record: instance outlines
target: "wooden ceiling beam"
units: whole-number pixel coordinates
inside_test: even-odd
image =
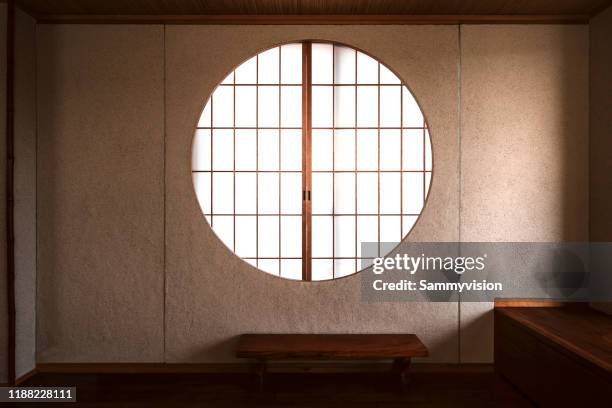
[[[434,25],[478,24],[585,24],[589,22],[590,16],[586,14],[564,15],[232,15],[104,15],[54,14],[52,15],[34,15],[38,23],[49,24],[183,24],[206,25],[405,25],[409,24]]]

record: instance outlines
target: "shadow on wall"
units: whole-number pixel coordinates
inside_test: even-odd
[[[561,217],[562,227],[559,241],[577,241],[584,242],[589,240],[589,83],[588,62],[582,63],[576,61],[589,61],[588,48],[583,45],[588,44],[588,29],[583,26],[577,26],[576,31],[581,30],[580,35],[576,35],[575,31],[562,30],[559,64],[562,68],[558,78],[554,78],[551,84],[553,90],[558,90],[557,100],[560,104],[560,115],[557,121],[557,129],[562,141],[560,170],[562,194],[561,209]]]
[[[477,242],[583,242],[588,240],[588,130],[588,25],[542,25],[538,26],[462,26],[462,200],[461,219],[463,240]],[[463,303],[461,311],[462,357],[478,361],[492,360],[493,330],[492,305]],[[527,259],[517,259],[504,273],[533,276],[537,262]],[[475,350],[480,344],[482,351]]]

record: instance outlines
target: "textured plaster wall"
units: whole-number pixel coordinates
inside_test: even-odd
[[[36,87],[36,24],[33,18],[18,9],[16,15],[15,74],[15,168],[14,188],[15,200],[14,206],[15,228],[15,260],[16,326],[16,377],[24,375],[35,367],[36,337]]]
[[[236,257],[219,241],[203,218],[194,193],[190,172],[191,143],[197,121],[206,100],[218,82],[237,65],[257,52],[282,42],[306,38],[333,40],[346,43],[367,51],[394,68],[407,80],[429,120],[436,162],[435,175],[428,204],[412,236],[413,240],[454,241],[458,238],[457,129],[457,28],[450,26],[427,27],[423,26],[293,27],[169,26],[166,30],[166,282],[166,361],[183,362],[231,361],[232,347],[237,336],[245,332],[416,332],[431,350],[431,360],[453,362],[458,360],[457,303],[363,303],[360,299],[360,277],[354,276],[332,282],[304,283],[283,280],[258,271]]]
[[[0,244],[0,384],[7,382],[7,357],[8,337],[6,274],[6,246],[5,235],[1,233]],[[5,168],[5,164],[6,154],[5,150],[6,140],[6,32],[7,5],[4,3],[0,3],[0,168]],[[5,205],[6,201],[5,192],[5,173],[0,171],[0,214],[5,214]],[[5,231],[6,227],[6,221],[4,216],[0,216],[0,231]]]
[[[588,84],[588,25],[533,26],[525,25],[491,26],[480,25],[461,27],[461,241],[510,241],[529,242],[588,241],[589,187],[588,160],[589,105]],[[492,303],[461,303],[461,361],[492,361]],[[517,262],[508,273],[530,273]]]
[[[161,361],[163,356],[164,282],[163,270],[164,252],[164,180],[163,27],[146,25],[90,26],[39,25],[37,38],[38,116],[37,192],[38,228],[38,329],[37,360],[41,362],[67,361],[94,362],[126,361],[131,362]]]
[[[610,177],[612,173],[612,6],[591,20],[590,27],[590,130],[590,209],[591,213],[590,232],[591,240],[607,242],[612,241],[612,185]],[[593,306],[612,315],[612,303],[600,303]]]
[[[587,66],[588,34],[586,26],[485,26],[463,27],[451,26],[256,26],[139,26],[41,25],[38,34],[38,264],[38,361],[45,362],[142,361],[193,362],[232,362],[231,349],[237,335],[244,332],[417,332],[431,350],[431,361],[491,361],[491,304],[423,303],[361,303],[358,275],[332,282],[306,283],[285,281],[260,272],[232,255],[213,233],[200,212],[191,181],[190,166],[192,136],[203,105],[217,83],[236,65],[259,51],[282,42],[306,38],[334,40],[362,48],[394,68],[410,86],[428,119],[436,163],[429,201],[410,238],[415,241],[552,240],[584,239],[587,233]]]

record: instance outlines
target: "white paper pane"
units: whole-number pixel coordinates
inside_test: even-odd
[[[312,128],[321,127],[333,127],[333,88],[330,86],[312,86]]]
[[[390,70],[383,64],[380,64],[380,83],[383,84],[400,84],[401,82],[399,78]]]
[[[261,84],[279,84],[279,47],[274,48],[259,54],[258,83]]]
[[[236,103],[235,107],[236,111],[235,126],[238,127],[256,127],[256,86],[238,86],[235,91]]]
[[[279,130],[266,129],[264,130],[259,130],[258,139],[258,160],[259,170],[269,171],[271,170],[279,170]]]
[[[225,84],[233,84],[234,80],[234,72],[231,72],[230,74],[225,77],[225,79],[220,83]]]
[[[259,257],[279,257],[279,216],[258,216],[258,251]],[[260,260],[260,265],[263,260]]]
[[[335,162],[334,164],[335,170],[355,170],[355,130],[335,130]]]
[[[302,257],[302,216],[281,216],[281,257]]]
[[[414,98],[411,94],[406,87],[402,87],[403,91],[403,127],[423,127],[424,123],[422,114]]]
[[[356,252],[355,223],[356,221],[354,216],[339,216],[334,218],[335,228],[334,232],[335,248],[335,257],[354,257]]]
[[[333,176],[335,177],[334,196],[334,214],[355,214],[355,173],[337,173]]]
[[[234,137],[232,129],[213,129],[213,170],[233,170],[234,160],[233,139]]]
[[[403,132],[403,161],[402,165],[404,170],[423,170],[423,132],[419,129],[404,129]]]
[[[213,95],[213,107],[212,111],[213,117],[213,127],[233,127],[234,123],[233,122],[234,117],[233,114],[234,110],[233,97],[233,86],[218,86]]]
[[[416,216],[403,216],[402,219],[402,225],[403,233],[404,237],[402,237],[402,239],[406,236],[407,236],[413,227],[416,222],[418,217]]]
[[[302,100],[301,87],[297,86],[283,86],[281,89],[281,127],[302,127],[302,108],[301,104]]]
[[[378,216],[357,216],[357,246],[358,256],[360,257],[365,255],[370,256],[376,256],[378,253],[370,253],[372,249],[372,246],[368,246],[369,250],[367,254],[362,251],[362,245],[369,243],[378,243]]]
[[[334,82],[337,84],[355,84],[355,62],[356,64],[355,50],[347,47],[339,46],[334,46],[334,53]]]
[[[257,260],[255,259],[244,259],[247,263],[255,267],[257,267]]]
[[[301,214],[302,210],[302,173],[281,173],[281,214]]]
[[[333,170],[333,134],[332,130],[322,129],[320,130],[312,130],[312,169],[315,171],[329,171]]]
[[[262,259],[258,260],[258,268],[270,274],[274,275],[279,276],[279,260],[277,259]]]
[[[210,98],[207,102],[201,115],[198,123],[198,127],[208,127],[208,128],[212,126],[211,119],[211,100]]]
[[[380,173],[380,214],[400,214],[401,194],[400,172],[395,173]]]
[[[236,180],[235,190],[236,198],[236,214],[256,214],[256,173],[242,173],[238,172],[235,174]]]
[[[357,173],[357,212],[360,214],[378,214],[378,175],[375,173]]]
[[[423,173],[403,173],[403,214],[420,214],[423,206]]]
[[[317,281],[333,279],[333,263],[331,259],[312,259],[312,280]]]
[[[235,71],[235,80],[236,84],[257,84],[256,72],[257,74],[257,57],[253,57],[239,66]]]
[[[341,86],[339,87],[334,87],[334,99],[335,127],[355,127],[355,87],[351,86]]]
[[[256,151],[256,131],[249,129],[237,129],[235,132],[235,143],[236,165],[236,170],[247,170],[251,171],[256,170],[256,158],[257,160]]]
[[[286,171],[302,171],[302,156],[301,152],[302,144],[302,130],[292,130],[283,129],[281,132],[281,170]]]
[[[401,123],[401,86],[384,86],[380,88],[380,127],[400,127]]]
[[[425,176],[426,182],[426,195],[430,194],[429,193],[431,182],[431,178],[432,174],[431,172],[427,172]]]
[[[284,84],[302,84],[302,45],[298,43],[299,44],[289,44],[281,46],[281,82]]]
[[[234,214],[234,183],[233,173],[213,173],[213,188],[212,193],[213,209],[213,213],[218,214]]]
[[[358,111],[357,123],[358,127],[378,127],[378,91],[377,87],[369,86],[359,86],[357,90],[357,113]]]
[[[236,234],[235,239],[236,240],[235,244],[236,248],[235,253],[241,257],[255,257],[257,253],[256,248],[257,239],[256,232],[256,216],[237,216],[235,219],[235,230]]]
[[[192,170],[211,170],[211,131],[208,129],[198,129],[195,134],[192,149]]]
[[[258,198],[259,214],[279,214],[279,177],[278,173],[258,173]]]
[[[357,170],[378,170],[378,131],[375,129],[357,129],[357,145],[358,157]]]
[[[350,275],[356,272],[356,261],[352,259],[335,259],[334,262],[334,269],[335,267],[334,276],[336,278],[338,278]]]
[[[192,173],[193,182],[197,198],[202,211],[205,214],[211,214],[211,173]]]
[[[372,58],[367,55],[357,51],[357,82],[361,84],[378,84],[378,62]]]
[[[429,132],[430,131],[426,130],[425,145],[425,166],[426,170],[431,171],[432,169],[432,150],[430,137]]]
[[[281,277],[288,279],[295,280],[302,280],[302,259],[283,259],[279,262],[281,262]]]
[[[230,250],[234,251],[234,231],[233,216],[214,216],[213,225],[213,229],[216,234],[221,240]]]
[[[333,46],[330,44],[320,44],[314,43],[312,46],[312,84],[332,84],[333,57]],[[314,98],[313,100],[313,106],[314,104]]]
[[[401,240],[401,216],[380,216],[380,242],[385,243],[399,243]],[[387,255],[382,253],[381,253],[381,256]]]
[[[312,210],[312,214],[331,214],[333,210],[333,198],[332,173],[313,173],[312,176],[312,194],[311,192]]]
[[[312,216],[312,257],[332,257],[333,246],[332,241],[333,233],[332,216]]]
[[[260,86],[258,89],[258,116],[259,120],[258,125],[260,127],[279,127],[279,87],[273,86]]]
[[[388,129],[384,130],[381,130],[380,137],[380,170],[390,170],[399,171],[401,164],[401,131],[398,129]]]

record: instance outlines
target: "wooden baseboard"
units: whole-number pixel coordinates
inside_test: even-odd
[[[248,363],[116,363],[42,363],[37,365],[36,372],[41,373],[64,374],[216,374],[233,374],[248,373],[252,371],[252,365]],[[391,362],[379,362],[303,362],[269,363],[269,372],[288,373],[360,373],[385,372],[390,369]],[[414,363],[411,369],[415,372],[433,373],[438,372],[442,373],[475,372],[488,372],[493,371],[493,364]]]

